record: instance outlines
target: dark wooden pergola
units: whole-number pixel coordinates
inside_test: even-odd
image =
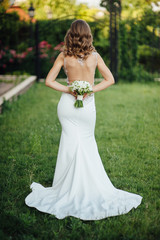
[[[121,17],[121,0],[101,0],[101,6],[106,8],[109,11],[110,15],[110,53],[110,69],[114,76],[115,80],[115,82],[118,82],[118,37],[119,25],[119,21]]]

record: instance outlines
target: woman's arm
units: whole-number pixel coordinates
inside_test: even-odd
[[[102,75],[104,79],[103,81],[98,84],[93,86],[92,89],[93,87],[93,92],[97,92],[102,90],[114,84],[115,82],[114,78],[111,72],[104,62],[101,56],[98,53],[97,66],[99,71]]]
[[[45,85],[58,91],[69,93],[70,93],[70,88],[67,86],[65,86],[61,84],[56,81],[55,80],[60,71],[61,67],[63,66],[64,58],[63,53],[61,52],[56,59],[53,66],[50,70],[47,76],[45,81]]]

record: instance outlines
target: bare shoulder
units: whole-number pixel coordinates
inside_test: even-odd
[[[64,53],[62,52],[60,53],[58,53],[60,54],[56,57],[63,60],[64,58]]]
[[[54,65],[58,65],[56,64],[63,66],[64,59],[64,55],[62,51],[61,54],[60,52],[56,59],[54,63]]]
[[[97,57],[98,59],[102,59],[101,55],[97,52],[96,51]]]
[[[99,53],[97,51],[97,61],[98,65],[104,65],[105,63],[103,59]]]

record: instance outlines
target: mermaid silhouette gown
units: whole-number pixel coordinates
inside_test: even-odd
[[[33,207],[42,212],[54,215],[57,219],[62,219],[68,216],[72,216],[84,220],[97,220],[112,216],[115,216],[128,213],[133,208],[137,208],[140,204],[143,198],[139,195],[115,188],[111,182],[103,166],[101,158],[99,154],[94,134],[96,119],[96,111],[94,93],[87,97],[83,100],[84,108],[74,108],[75,97],[70,94],[62,92],[60,99],[57,106],[57,113],[62,129],[59,146],[55,171],[52,186],[50,187],[45,187],[39,183],[33,181],[29,188],[33,189],[25,199],[25,204],[30,207]],[[64,65],[64,69],[68,77],[72,78],[75,73],[74,79],[77,80],[76,76],[81,76],[85,73],[84,80],[94,78],[95,69],[97,64],[97,53],[93,52],[87,59],[85,63],[72,57],[69,60],[65,59]],[[69,85],[68,78],[67,81]]]

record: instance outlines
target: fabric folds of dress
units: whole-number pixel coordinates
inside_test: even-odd
[[[57,106],[57,112],[62,128],[54,177],[53,182],[51,187],[44,187],[39,183],[33,182],[29,187],[33,190],[25,199],[25,203],[30,207],[34,207],[40,211],[54,215],[57,219],[62,219],[68,216],[73,216],[85,220],[97,220],[112,216],[115,216],[127,213],[133,208],[137,208],[140,204],[142,200],[142,196],[115,188],[111,182],[104,168],[99,154],[94,132],[95,131],[96,115],[95,99],[94,92],[83,100],[84,106],[83,108],[74,108],[75,97],[70,94],[62,93],[61,97]]]

